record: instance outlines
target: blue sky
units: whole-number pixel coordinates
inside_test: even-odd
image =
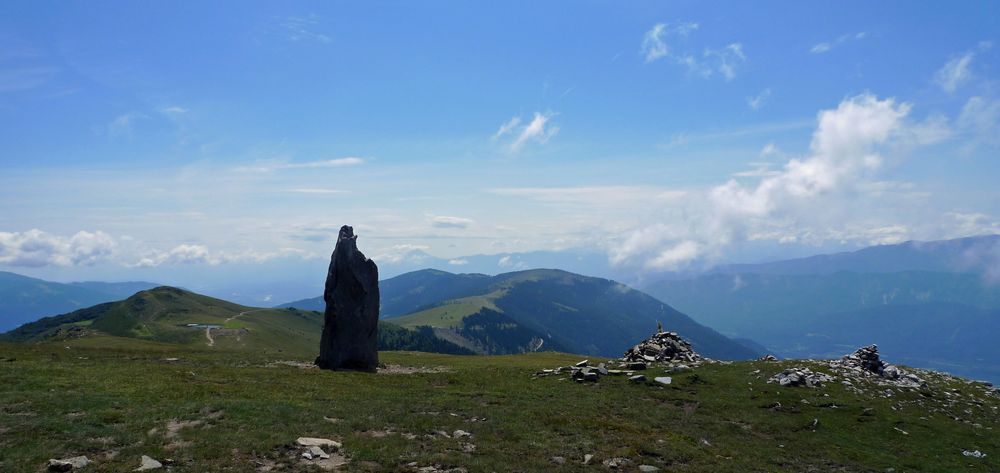
[[[729,2],[368,2],[364,4],[260,2],[3,2],[0,16],[0,269],[64,280],[145,278],[180,284],[204,274],[322,268],[340,224],[354,224],[365,252],[389,266],[422,251],[451,260],[460,272],[463,255],[581,248],[606,254],[609,266],[624,272],[651,273],[872,244],[1000,232],[999,159],[1000,6],[995,2],[924,3],[910,2]]]

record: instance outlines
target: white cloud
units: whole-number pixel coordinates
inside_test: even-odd
[[[846,34],[839,37],[832,41],[821,42],[812,47],[809,52],[813,54],[821,54],[826,53],[848,41],[856,41],[861,40],[867,37],[867,32],[857,32],[859,33]]]
[[[657,23],[643,35],[640,51],[644,56],[647,63],[653,62],[670,54],[670,48],[666,42],[666,36],[673,35],[685,37],[699,28],[699,24],[692,22],[683,22],[671,27],[665,23]]]
[[[550,123],[550,120],[558,114],[551,112],[535,112],[532,119],[527,125],[520,126],[522,119],[516,116],[505,122],[493,136],[494,141],[506,135],[516,135],[512,141],[507,145],[509,150],[514,153],[521,151],[528,143],[533,142],[539,144],[544,144],[559,132],[559,127]]]
[[[973,76],[970,67],[975,54],[970,51],[960,56],[955,57],[948,61],[935,75],[935,82],[945,91],[950,93],[955,91],[960,86],[965,83]]]
[[[507,196],[522,197],[546,203],[563,204],[574,204],[594,207],[607,206],[616,206],[626,204],[663,203],[677,200],[686,195],[686,191],[652,186],[580,186],[576,187],[542,187],[500,188],[490,189],[486,191],[497,195]]]
[[[177,115],[187,113],[189,109],[179,106],[169,106],[161,109],[161,112],[166,114],[173,115]]]
[[[279,22],[279,26],[284,30],[286,38],[290,41],[295,42],[331,43],[333,38],[316,30],[320,23],[320,17],[315,14],[310,14],[305,16],[291,16],[283,18]]]
[[[468,260],[464,259],[452,259],[448,261],[449,266],[450,265],[459,266],[468,264]]]
[[[747,60],[742,43],[735,42],[720,48],[705,47],[700,55],[688,51],[680,52],[673,51],[666,38],[671,35],[685,38],[700,26],[696,23],[682,23],[672,27],[665,23],[658,23],[644,34],[640,52],[644,55],[646,63],[650,63],[663,59],[687,68],[689,72],[707,78],[711,77],[717,74],[722,76],[729,82],[737,76],[737,69]]]
[[[770,97],[771,93],[771,89],[767,88],[755,96],[746,97],[746,102],[748,106],[753,110],[758,110],[764,106]]]
[[[397,244],[379,251],[371,258],[378,263],[397,264],[408,263],[419,264],[426,260],[429,256],[426,252],[429,248],[428,246],[411,244]]]
[[[432,226],[438,228],[466,228],[473,224],[473,220],[465,218],[449,216],[434,216],[430,218]]]
[[[515,116],[508,121],[501,125],[497,132],[493,135],[493,139],[495,140],[500,138],[514,130],[521,122],[521,117]]]
[[[857,198],[857,191],[883,165],[882,151],[898,149],[901,144],[927,144],[935,134],[925,136],[918,131],[925,124],[914,124],[906,121],[911,105],[866,94],[844,100],[837,108],[820,112],[807,156],[788,160],[780,170],[772,170],[765,164],[740,175],[760,178],[755,183],[745,184],[733,179],[703,192],[693,192],[684,200],[675,204],[672,215],[678,216],[665,223],[656,223],[635,229],[609,251],[612,263],[652,270],[680,269],[698,259],[717,257],[732,242],[761,237],[797,239],[796,231],[806,238],[814,239],[812,221],[822,230],[876,242],[896,241],[907,236],[909,229],[904,226],[888,224],[853,223],[839,230],[827,220],[840,210],[850,219],[850,199]]]
[[[212,252],[207,246],[199,244],[180,244],[167,251],[154,250],[146,251],[144,256],[128,266],[133,267],[156,267],[164,265],[195,265],[206,264],[212,266],[216,266],[227,263],[260,263],[280,257],[296,256],[305,259],[315,259],[318,255],[296,248],[280,248],[276,251],[263,252],[251,250],[233,253],[219,252]]]
[[[0,232],[0,265],[16,267],[69,266],[90,266],[110,259],[114,254],[118,245],[114,238],[101,231],[92,232],[80,231],[70,237],[57,236],[35,229],[24,232]]]
[[[727,81],[733,80],[736,76],[738,67],[747,61],[744,53],[742,44],[738,43],[732,43],[718,50],[708,49],[704,52],[704,56],[707,60],[701,64],[701,74],[707,77],[714,71],[723,75]]]
[[[662,23],[658,23],[652,28],[644,34],[641,50],[644,54],[646,63],[652,62],[667,55],[669,51],[663,37],[666,31],[666,24]]]
[[[111,121],[107,126],[107,132],[110,137],[131,137],[133,131],[134,125],[138,120],[148,118],[144,115],[137,112],[133,112],[120,115]]]
[[[282,159],[258,161],[253,164],[237,167],[235,171],[244,172],[267,173],[280,170],[293,169],[309,169],[332,168],[360,165],[366,162],[365,158],[355,157],[338,158],[295,163],[287,159]]]
[[[978,96],[974,96],[969,99],[963,107],[956,124],[960,130],[971,137],[966,146],[970,149],[980,145],[988,145],[995,146],[1000,145],[1000,101]]]

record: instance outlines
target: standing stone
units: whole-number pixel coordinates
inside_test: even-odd
[[[323,369],[346,369],[375,372],[378,364],[377,335],[380,302],[377,265],[357,250],[356,239],[352,227],[344,225],[340,230],[337,244],[332,255],[325,286],[324,299],[326,303],[325,318],[319,354],[314,364]]]

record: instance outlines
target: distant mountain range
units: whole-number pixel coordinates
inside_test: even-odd
[[[1000,235],[924,243],[914,242],[873,247],[858,251],[752,265],[729,265],[713,273],[687,279],[658,281],[643,288],[649,293],[730,337],[752,339],[783,357],[830,357],[839,355],[860,344],[878,343],[887,357],[922,367],[937,368],[969,376],[1000,380],[1000,353],[994,340],[981,334],[996,334],[1000,328],[1000,281],[992,278],[1000,268]]]
[[[711,357],[723,359],[746,359],[758,355],[755,351],[695,322],[691,318],[646,294],[610,280],[583,276],[559,270],[529,270],[490,276],[479,274],[456,274],[435,270],[421,270],[381,281],[382,319],[406,327],[431,326],[437,336],[480,353],[512,353],[543,349],[607,356],[618,356],[633,344],[653,333],[658,323],[690,340],[697,351]],[[324,310],[323,298],[313,298],[282,305],[301,309]]]
[[[119,283],[91,282],[58,283],[27,277],[13,273],[0,271],[0,333],[45,316],[60,314],[106,302],[123,299],[139,291],[158,286],[157,284],[146,282],[125,282]]]

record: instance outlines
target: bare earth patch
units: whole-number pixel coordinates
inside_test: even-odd
[[[393,364],[386,364],[379,368],[377,372],[379,374],[414,374],[437,373],[453,372],[453,369],[442,366],[431,367],[421,366],[405,366]]]

